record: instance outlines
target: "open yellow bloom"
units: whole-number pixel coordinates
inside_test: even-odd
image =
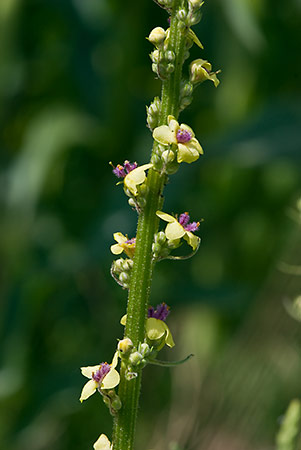
[[[111,251],[114,255],[118,255],[122,253],[124,251],[128,257],[132,259],[134,255],[136,239],[134,238],[133,238],[129,240],[127,236],[125,236],[120,232],[116,232],[113,236],[117,244],[114,244],[110,247]]]
[[[146,334],[149,340],[152,341],[159,341],[163,338],[164,338],[163,342],[158,350],[160,350],[164,345],[165,344],[170,347],[174,347],[175,343],[174,344],[173,338],[168,326],[167,326],[166,322],[162,321],[162,320],[151,317],[146,320]]]
[[[168,125],[163,125],[155,128],[153,132],[153,136],[154,140],[161,144],[166,145],[170,145],[174,144],[178,147],[177,156],[177,160],[179,163],[184,162],[191,163],[197,160],[200,154],[203,154],[203,150],[197,139],[196,139],[193,131],[188,125],[182,124],[180,125],[174,117],[170,115],[168,118]]]
[[[173,241],[183,237],[192,248],[194,250],[196,250],[200,242],[200,238],[192,233],[192,231],[196,231],[199,226],[199,222],[195,222],[189,223],[190,218],[187,212],[180,215],[179,220],[172,216],[168,214],[161,211],[157,211],[156,214],[157,216],[168,223],[165,230],[165,234],[168,240]]]
[[[118,385],[120,380],[120,376],[115,368],[118,362],[118,352],[115,352],[113,359],[111,364],[103,363],[93,366],[82,367],[81,370],[82,374],[90,380],[84,385],[81,394],[80,399],[81,403],[95,393],[97,389],[112,389]]]
[[[94,443],[93,448],[96,450],[112,450],[112,446],[109,440],[105,434],[101,434],[97,441]]]
[[[132,170],[125,176],[124,181],[124,186],[135,196],[137,196],[138,192],[137,186],[141,184],[145,181],[146,177],[146,175],[145,171],[153,166],[153,164],[148,163],[150,164],[145,164],[136,168]]]

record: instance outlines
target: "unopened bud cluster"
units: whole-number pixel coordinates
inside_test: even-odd
[[[150,55],[152,62],[152,68],[153,72],[157,74],[157,76],[165,81],[174,70],[175,52],[169,48],[169,28],[165,31],[162,27],[157,27],[153,29],[149,35],[148,39],[156,48]]]
[[[158,126],[159,112],[160,112],[161,102],[159,98],[160,97],[155,97],[153,101],[150,105],[149,107],[146,107],[147,115],[147,123],[150,130],[152,130]]]
[[[199,0],[188,0],[188,8],[183,8],[179,9],[177,13],[177,17],[182,23],[183,29],[195,25],[199,22],[201,18],[201,14],[199,10],[204,2]]]
[[[109,408],[111,415],[115,416],[120,409],[121,409],[122,405],[120,398],[116,393],[114,389],[112,389],[108,391],[102,391],[101,394],[103,396],[103,400],[106,406]]]
[[[143,369],[148,362],[148,358],[153,355],[153,349],[145,342],[139,343],[137,348],[134,347],[132,342],[128,337],[118,342],[118,349],[120,358],[125,362],[127,366],[126,377],[128,381],[136,377],[137,375],[137,370]]]
[[[129,288],[130,278],[131,272],[133,265],[133,260],[131,259],[126,259],[120,258],[114,261],[113,262],[111,268],[111,272],[114,278],[121,286],[125,288]]]
[[[171,241],[166,238],[165,232],[161,231],[157,233],[156,233],[154,237],[154,241],[152,245],[153,257],[154,260],[160,260],[166,258],[170,255],[171,251],[179,247],[180,245],[180,239]]]
[[[125,188],[124,189],[126,195],[130,197],[128,201],[129,205],[134,208],[139,212],[145,206],[146,202],[146,197],[148,189],[145,183],[142,184],[138,186],[137,187],[138,194],[137,196],[133,196],[129,189]]]
[[[165,146],[158,144],[154,149],[151,161],[155,169],[160,172],[164,172],[168,175],[174,174],[179,168],[179,164],[176,158],[176,154],[170,146],[167,150]]]
[[[180,98],[179,107],[180,111],[184,110],[186,107],[190,105],[193,99],[193,85],[190,81],[186,80],[182,80],[180,90]]]

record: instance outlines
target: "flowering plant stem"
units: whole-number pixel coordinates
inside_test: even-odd
[[[139,342],[143,342],[145,334],[145,323],[149,301],[149,296],[153,270],[152,251],[152,246],[154,235],[158,230],[159,220],[155,212],[162,208],[163,198],[162,193],[167,176],[150,168],[146,183],[148,188],[145,206],[139,215],[136,239],[136,247],[128,298],[125,336],[131,339],[135,347]],[[180,85],[185,47],[185,31],[177,17],[177,13],[184,0],[174,0],[170,25],[170,46],[175,54],[175,70],[170,74],[169,78],[162,83],[161,104],[159,116],[159,125],[166,124],[168,115],[172,115],[177,118],[179,111],[179,101]],[[120,376],[119,395],[123,406],[114,418],[113,440],[114,450],[132,450],[134,441],[135,429],[141,382],[141,370],[137,372],[137,377],[129,381],[126,378],[126,365],[122,361]],[[158,145],[155,141],[153,151],[155,151]]]

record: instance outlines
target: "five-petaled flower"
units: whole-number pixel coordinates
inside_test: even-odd
[[[115,232],[113,236],[117,244],[114,244],[110,247],[111,251],[114,255],[118,255],[122,253],[124,251],[129,258],[132,259],[134,255],[135,250],[136,238],[128,239],[128,237],[123,235],[121,232]]]
[[[81,394],[80,399],[81,403],[95,393],[97,389],[112,389],[118,385],[120,380],[120,376],[118,372],[115,368],[118,362],[118,352],[115,352],[113,359],[111,364],[103,363],[93,366],[82,367],[81,370],[82,374],[90,380],[84,385]]]
[[[179,125],[177,121],[173,116],[169,115],[168,118],[168,125],[163,125],[158,127],[154,129],[153,134],[154,140],[161,144],[166,145],[176,145],[178,149],[177,154],[177,160],[179,163],[184,162],[191,163],[197,160],[200,154],[203,154],[203,150],[197,139],[196,139],[193,131],[188,125],[184,124]]]
[[[105,434],[101,434],[98,439],[94,444],[93,446],[94,450],[112,450],[112,446],[109,440]]]
[[[173,241],[183,237],[192,248],[195,251],[198,247],[200,242],[200,238],[192,233],[193,231],[197,231],[199,227],[200,223],[196,222],[189,223],[190,217],[188,213],[186,212],[180,215],[179,219],[161,211],[157,211],[156,214],[157,216],[168,223],[165,230],[165,234],[168,240]]]
[[[165,344],[170,347],[173,347],[175,344],[171,333],[165,321],[170,312],[167,304],[163,302],[164,303],[159,304],[155,310],[151,305],[148,309],[148,317],[146,321],[146,335],[150,341],[162,341],[160,346],[156,350],[160,350]]]

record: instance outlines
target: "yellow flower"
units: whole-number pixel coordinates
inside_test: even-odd
[[[190,81],[195,84],[198,83],[208,80],[211,80],[214,84],[216,88],[218,86],[220,82],[216,75],[221,71],[213,72],[212,71],[212,64],[207,61],[202,59],[198,59],[193,61],[190,65]]]
[[[80,399],[81,403],[95,393],[97,389],[112,389],[118,385],[120,380],[119,374],[115,368],[118,362],[118,352],[115,352],[113,359],[111,364],[103,363],[93,366],[82,367],[81,370],[82,374],[90,380],[84,385],[81,394]]]
[[[188,125],[182,124],[180,125],[174,117],[170,115],[168,118],[168,125],[163,125],[155,128],[153,132],[153,136],[154,140],[161,144],[166,145],[170,145],[175,144],[178,148],[177,155],[177,159],[178,163],[184,162],[191,163],[197,160],[200,154],[203,154],[203,150],[197,139],[196,139],[192,129]]]
[[[96,450],[112,450],[112,446],[109,440],[105,434],[101,434],[97,441],[94,443],[93,448]]]
[[[150,164],[145,164],[136,168],[132,170],[125,176],[124,181],[124,186],[135,196],[137,196],[138,192],[137,186],[141,184],[145,181],[146,177],[146,175],[145,171],[153,166],[153,164],[148,163]]]
[[[152,341],[158,341],[162,340],[161,344],[157,350],[160,350],[164,345],[165,344],[170,347],[174,347],[175,343],[174,343],[172,335],[167,324],[163,321],[162,320],[151,317],[146,320],[146,334],[149,340]]]
[[[173,241],[183,237],[192,248],[195,251],[199,245],[200,241],[199,237],[194,235],[192,232],[198,230],[199,222],[195,222],[189,223],[190,218],[187,212],[180,215],[179,220],[172,216],[168,214],[161,211],[157,211],[156,214],[157,216],[168,223],[165,230],[165,234],[168,240]]]
[[[122,253],[124,251],[128,257],[132,259],[134,255],[135,247],[136,240],[133,238],[129,240],[127,236],[125,236],[120,232],[116,232],[113,236],[117,244],[114,244],[110,247],[111,251],[114,255],[118,255]]]

